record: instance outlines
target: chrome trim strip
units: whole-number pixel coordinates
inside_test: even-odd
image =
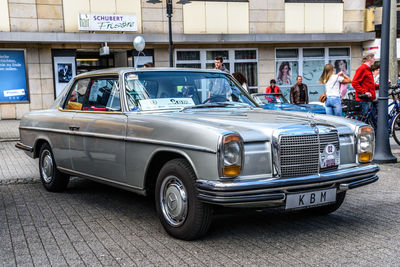
[[[112,184],[123,188],[127,188],[136,192],[140,192],[144,194],[146,191],[145,189],[120,182],[111,180],[104,178],[76,171],[61,167],[57,167],[58,170],[62,172],[68,173],[68,174],[93,180],[95,180],[100,182]]]
[[[68,112],[83,113],[89,113],[106,114],[123,114],[123,112],[121,111],[98,111],[82,110],[73,110],[63,109],[60,107],[58,107],[58,111],[64,112]]]
[[[328,172],[302,177],[284,178],[280,179],[271,177],[270,178],[260,179],[249,181],[242,181],[238,180],[224,181],[197,180],[197,187],[201,190],[219,192],[229,192],[251,190],[273,190],[279,190],[283,189],[287,190],[310,187],[326,185],[324,184],[341,183],[353,179],[370,177],[374,175],[379,171],[379,167],[376,165],[366,165],[364,166],[360,166],[347,169],[340,169]]]
[[[15,144],[15,147],[26,151],[33,152],[33,147],[31,146],[26,145],[20,142],[19,142]]]
[[[126,137],[125,139],[126,141],[144,143],[159,145],[173,147],[179,148],[186,149],[203,152],[214,154],[218,153],[214,150],[207,148],[193,145],[189,145],[185,144],[172,142],[162,141],[151,139],[138,138],[130,137]]]
[[[216,151],[208,148],[198,146],[190,145],[179,143],[163,141],[150,139],[141,138],[129,137],[114,135],[104,134],[92,133],[77,131],[64,130],[44,128],[38,127],[31,127],[23,126],[19,129],[29,130],[49,132],[74,135],[82,136],[95,137],[99,138],[117,140],[131,142],[144,143],[172,147],[208,153],[214,154],[218,153]]]

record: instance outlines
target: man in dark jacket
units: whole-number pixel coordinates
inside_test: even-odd
[[[352,85],[356,91],[355,97],[357,101],[361,101],[363,114],[367,114],[372,102],[375,98],[375,90],[379,90],[379,85],[374,83],[374,78],[372,73],[371,68],[375,61],[374,54],[370,53],[363,56],[362,62],[363,64],[357,69],[355,74],[352,80]],[[360,95],[364,97],[360,99]]]
[[[297,80],[296,84],[291,87],[290,92],[290,102],[297,105],[300,104],[309,104],[308,91],[307,85],[302,83],[302,76],[298,76],[296,82]]]

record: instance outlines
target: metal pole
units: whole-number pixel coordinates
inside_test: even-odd
[[[388,120],[388,78],[389,56],[389,44],[390,22],[390,0],[383,0],[382,30],[381,37],[381,53],[380,60],[381,58],[380,73],[380,84],[378,102],[378,117],[376,139],[376,146],[375,151],[374,162],[379,163],[393,163],[397,162],[397,158],[393,156],[391,150],[389,141]]]
[[[393,84],[397,84],[398,72],[397,51],[397,40],[396,42],[397,34],[397,1],[395,0],[391,0],[390,26],[390,39],[389,52],[389,79]]]
[[[172,15],[173,11],[172,4],[172,0],[167,0],[167,12],[169,27],[169,63],[170,67],[173,67],[173,49],[172,32]]]

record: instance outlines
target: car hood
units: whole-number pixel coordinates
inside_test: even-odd
[[[349,134],[353,133],[357,123],[356,121],[338,117],[300,112],[292,112],[273,110],[266,110],[259,108],[250,109],[240,108],[226,108],[222,109],[214,109],[200,110],[193,109],[177,112],[160,113],[156,116],[167,117],[162,120],[170,125],[174,124],[175,128],[179,129],[184,132],[188,132],[192,129],[196,129],[195,135],[201,130],[205,135],[211,129],[220,133],[229,132],[236,132],[240,134],[246,142],[261,140],[269,140],[272,135],[273,131],[279,129],[304,130],[305,127],[309,127],[310,131],[314,128],[311,126],[315,123],[319,125],[329,125],[337,128],[340,134]]]

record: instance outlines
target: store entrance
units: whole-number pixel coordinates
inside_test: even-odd
[[[84,73],[90,71],[103,69],[115,67],[114,53],[110,53],[109,55],[104,56],[100,56],[98,52],[81,51],[77,51],[76,54],[76,73],[79,74]]]

